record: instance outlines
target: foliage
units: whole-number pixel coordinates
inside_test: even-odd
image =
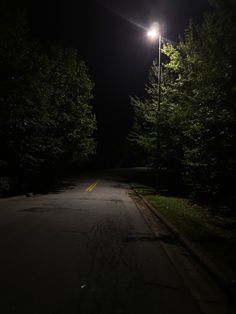
[[[52,48],[46,53],[37,42],[31,39],[22,14],[3,11],[0,15],[1,22],[0,39],[0,138],[1,144],[0,165],[1,171],[8,175],[21,177],[27,180],[44,169],[48,169],[58,163],[80,162],[86,160],[95,153],[95,142],[93,138],[93,134],[96,127],[96,123],[91,104],[93,84],[89,76],[88,70],[84,62],[78,59],[76,51],[72,49]]]
[[[3,195],[9,191],[10,187],[10,178],[6,177],[0,177],[0,195]]]
[[[205,203],[209,203],[215,207],[225,205],[233,207],[235,203],[235,195],[234,188],[236,181],[236,151],[235,147],[236,131],[235,82],[235,20],[232,9],[228,11],[231,1],[222,2],[217,0],[217,7],[214,12],[205,15],[203,24],[199,27],[191,22],[183,38],[176,48],[169,44],[164,45],[163,52],[167,58],[167,62],[163,66],[162,96],[161,111],[158,116],[148,108],[157,106],[157,81],[158,75],[155,61],[151,70],[152,74],[147,87],[147,97],[144,101],[136,98],[132,100],[136,119],[131,137],[134,141],[148,152],[157,163],[163,178],[172,176],[172,181],[183,182],[191,194],[193,198]],[[157,141],[158,147],[148,151],[146,146]],[[139,139],[148,136],[149,140],[143,145]],[[146,124],[153,121],[147,132]]]

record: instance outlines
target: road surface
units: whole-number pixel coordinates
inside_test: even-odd
[[[166,253],[161,242],[155,236],[130,196],[130,187],[119,178],[113,175],[108,175],[99,178],[94,177],[81,178],[75,181],[68,187],[56,193],[26,198],[14,198],[0,201],[0,284],[1,292],[0,313],[49,314],[160,314],[197,314],[202,313],[199,304],[170,257]]]

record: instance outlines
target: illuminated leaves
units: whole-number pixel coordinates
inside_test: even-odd
[[[166,185],[163,189],[172,189],[173,181],[185,183],[181,189],[188,188],[190,194],[199,201],[215,206],[226,205],[234,208],[235,200],[235,194],[232,188],[236,183],[236,152],[235,148],[236,134],[235,85],[235,39],[235,21],[232,10],[228,10],[229,0],[225,4],[219,0],[220,8],[210,14],[206,14],[202,26],[196,26],[191,22],[183,38],[175,48],[169,44],[164,45],[162,52],[166,57],[162,72],[161,111],[157,113],[157,101],[158,91],[157,87],[158,71],[157,65],[155,61],[150,71],[150,78],[146,90],[147,94],[145,100],[132,99],[136,119],[132,135],[133,140],[148,153],[148,158],[157,163],[156,168],[162,169],[159,174]],[[153,149],[148,150],[148,145]]]

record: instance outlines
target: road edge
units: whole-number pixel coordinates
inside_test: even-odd
[[[32,197],[37,195],[33,194],[35,193],[29,193],[27,194],[14,196],[4,197],[0,197],[0,202],[15,200],[26,198]]]
[[[161,214],[157,211],[159,210],[153,206],[140,194],[136,190],[132,185],[130,185],[132,189],[135,193],[144,203],[148,208],[168,229],[172,233],[176,239],[178,239],[183,246],[192,256],[207,272],[211,277],[225,293],[229,294],[232,298],[236,299],[236,289],[233,284],[226,280],[216,268],[203,254],[200,250],[195,247],[193,243],[189,240],[171,223]]]

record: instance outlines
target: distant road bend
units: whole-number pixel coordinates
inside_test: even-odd
[[[187,254],[179,251],[180,260],[176,264],[172,257],[178,255],[178,246],[170,243],[169,255],[161,240],[153,232],[144,218],[142,211],[148,210],[136,203],[128,185],[115,173],[111,172],[99,177],[86,177],[72,182],[71,186],[56,193],[26,198],[14,198],[0,201],[0,282],[1,292],[0,313],[50,314],[171,314],[230,313],[222,298],[212,291],[209,281],[200,275],[198,269],[189,261],[181,262],[181,258],[187,260]]]

